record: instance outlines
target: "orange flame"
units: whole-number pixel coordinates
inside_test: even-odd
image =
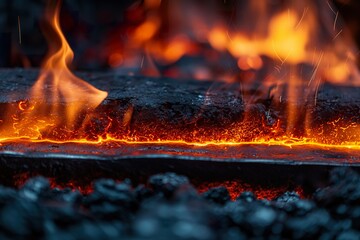
[[[343,145],[358,146],[360,141],[357,131],[346,130],[358,128],[359,123],[340,121],[333,126],[334,132],[342,132],[343,140],[335,139],[337,135],[323,131],[330,127],[327,123],[319,129],[314,127],[310,110],[316,105],[318,91],[322,83],[327,82],[337,85],[347,85],[360,87],[360,75],[356,62],[356,48],[343,25],[336,9],[329,1],[312,0],[296,1],[282,1],[276,4],[265,0],[251,1],[234,1],[231,6],[211,0],[204,6],[200,1],[185,0],[169,3],[158,1],[146,1],[142,7],[143,19],[135,28],[134,34],[130,36],[123,53],[125,62],[137,62],[128,60],[137,55],[142,56],[146,52],[147,59],[158,64],[173,66],[170,77],[189,77],[189,70],[192,78],[201,80],[206,78],[231,83],[240,79],[243,88],[271,94],[260,96],[243,96],[247,107],[260,99],[272,98],[272,104],[280,107],[286,117],[286,122],[278,122],[271,131],[274,135],[269,137],[264,133],[254,136],[250,142],[264,143],[293,144],[337,143],[342,141]],[[225,135],[213,137],[196,137],[193,142],[214,142],[220,138],[222,143],[244,142],[243,123],[235,123],[227,130],[238,136],[230,139]],[[200,65],[187,66],[184,72],[176,63],[180,59],[192,56],[203,57],[205,61]],[[230,54],[238,68],[230,71],[228,65],[221,66],[223,54]],[[251,116],[245,116],[244,122],[262,121]],[[217,9],[226,9],[227,14],[221,14]],[[249,78],[241,79],[245,72]],[[167,72],[155,71],[166,76]],[[145,75],[151,71],[140,71]],[[278,126],[285,125],[285,131]],[[232,19],[226,19],[225,15],[229,15]]]
[[[106,97],[107,93],[96,88],[72,74],[68,66],[72,62],[74,54],[61,30],[59,19],[60,0],[55,6],[49,4],[46,16],[46,21],[54,32],[53,36],[48,35],[48,40],[51,44],[47,60],[43,64],[39,77],[30,92],[29,101],[21,101],[18,106],[22,113],[19,117],[15,117],[13,127],[15,134],[24,137],[28,137],[34,139],[41,138],[43,133],[49,128],[56,127],[61,125],[64,129],[73,130],[79,122],[78,118],[80,113],[89,112],[98,106]],[[57,41],[59,46],[54,46]],[[8,130],[6,134],[10,134]]]

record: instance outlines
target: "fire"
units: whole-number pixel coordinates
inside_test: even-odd
[[[48,10],[47,19],[55,35],[51,39],[51,43],[59,43],[57,47],[51,45],[51,53],[44,64],[38,80],[32,88],[28,100],[17,103],[17,109],[9,114],[13,118],[7,123],[3,124],[2,139],[6,141],[22,138],[27,138],[35,142],[49,141],[58,143],[69,142],[96,144],[107,142],[166,144],[219,145],[262,144],[287,146],[308,145],[331,148],[331,147],[360,149],[360,123],[340,116],[330,116],[328,122],[317,123],[311,110],[316,107],[319,88],[325,83],[335,85],[360,87],[360,76],[356,61],[356,48],[343,25],[334,7],[327,1],[282,1],[275,3],[266,0],[252,1],[234,1],[227,2],[211,0],[205,5],[193,0],[173,1],[147,0],[131,7],[128,12],[129,18],[125,30],[123,43],[119,40],[109,47],[108,64],[114,69],[123,73],[130,69],[129,75],[167,76],[180,78],[207,79],[221,82],[225,85],[241,82],[241,91],[257,92],[257,95],[242,94],[246,112],[241,121],[230,124],[227,129],[188,129],[188,132],[182,130],[153,128],[150,121],[143,132],[131,129],[132,122],[137,116],[135,106],[126,106],[121,120],[111,116],[96,115],[93,111],[106,97],[107,93],[99,90],[73,75],[68,67],[73,57],[73,53],[61,30],[59,20],[59,5]],[[269,99],[272,108],[282,113],[285,119],[272,117],[272,113],[269,109],[261,116],[251,116],[251,106],[259,100]],[[185,68],[179,63],[194,60]],[[97,125],[95,120],[104,121],[104,126]]]
[[[51,44],[47,60],[43,64],[39,77],[33,87],[31,88],[28,101],[20,101],[18,105],[19,113],[12,113],[13,119],[12,129],[7,126],[3,135],[8,136],[35,139],[39,139],[48,131],[53,128],[59,127],[64,131],[72,131],[81,124],[80,114],[85,112],[90,112],[100,104],[106,97],[107,93],[99,90],[74,75],[70,70],[68,66],[71,62],[74,56],[72,51],[61,30],[59,18],[60,1],[57,1],[57,5],[52,7],[49,3],[46,20],[53,32],[52,34],[48,33],[48,39]]]

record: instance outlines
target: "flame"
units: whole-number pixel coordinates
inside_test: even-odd
[[[46,16],[46,20],[54,34],[47,37],[51,44],[48,59],[43,64],[39,77],[33,86],[30,91],[29,101],[20,101],[17,108],[22,112],[19,114],[13,113],[13,129],[5,128],[5,135],[11,135],[11,129],[17,136],[32,138],[32,139],[41,138],[49,128],[60,126],[66,131],[70,131],[75,129],[79,123],[79,114],[85,112],[90,112],[100,104],[106,98],[107,93],[96,88],[72,74],[68,66],[72,62],[74,55],[61,30],[59,19],[60,0],[55,6],[49,4]]]
[[[60,110],[58,108],[57,103],[66,103],[65,116],[67,125],[73,125],[73,124],[78,113],[85,109],[92,109],[99,105],[107,96],[107,92],[100,91],[86,82],[78,78],[72,74],[67,65],[72,62],[74,55],[61,30],[59,20],[59,5],[57,6],[54,12],[49,11],[47,17],[51,26],[57,35],[60,41],[60,45],[59,49],[53,49],[51,54],[42,67],[42,70],[38,79],[32,88],[30,98],[36,101],[44,101],[44,98],[50,97],[53,104],[49,114],[59,114]],[[51,86],[50,90],[46,89],[45,91],[49,91],[44,93],[44,86]],[[43,112],[43,109],[36,109],[39,111]]]
[[[262,122],[250,115],[251,109],[246,110],[247,114],[241,123],[234,123],[224,132],[212,135],[208,132],[189,139],[183,135],[159,138],[161,143],[184,143],[197,145],[210,144],[270,144],[291,146],[311,144],[326,147],[332,146],[358,148],[360,139],[354,128],[360,124],[344,120],[332,125],[326,123],[320,126],[314,124],[312,109],[316,106],[318,89],[325,82],[338,85],[360,86],[360,77],[356,62],[356,47],[348,35],[334,6],[329,1],[289,1],[275,4],[265,0],[236,2],[231,6],[222,5],[216,1],[208,1],[206,6],[197,1],[185,0],[169,4],[159,1],[150,1],[141,6],[143,21],[135,28],[135,32],[126,43],[127,48],[122,51],[125,61],[137,63],[129,60],[137,53],[141,56],[145,53],[152,66],[151,70],[141,70],[140,75],[155,71],[160,75],[183,78],[188,77],[201,80],[208,79],[233,83],[246,73],[246,77],[240,81],[244,89],[254,89],[265,94],[260,96],[243,96],[246,106],[250,106],[260,99],[273,99],[272,104],[277,106],[287,119],[276,119],[276,125],[265,126],[264,129],[252,125],[253,121]],[[183,68],[176,61],[193,57],[202,57],[203,63]],[[221,65],[224,54],[230,54],[238,69],[230,71],[228,65]],[[156,65],[171,67],[170,71],[153,70]],[[153,134],[145,138],[145,142],[158,143]],[[121,138],[126,142],[139,143],[138,138]],[[119,139],[116,135],[110,134],[103,141]],[[225,14],[219,13],[218,9],[227,9]],[[230,15],[232,19],[226,19],[225,15]],[[327,132],[332,127],[332,133]],[[270,92],[270,96],[264,95]]]
[[[317,123],[311,110],[316,107],[319,88],[325,83],[336,85],[360,87],[360,75],[357,65],[357,50],[334,7],[327,1],[315,0],[270,2],[266,0],[252,1],[234,1],[227,2],[208,0],[206,6],[199,1],[189,0],[175,1],[147,0],[129,9],[129,18],[123,35],[125,40],[121,42],[116,38],[108,48],[108,64],[116,70],[130,75],[167,76],[179,78],[208,79],[221,82],[225,85],[240,82],[246,110],[244,118],[231,124],[225,129],[184,129],[174,129],[166,123],[156,124],[149,122],[147,126],[134,130],[132,124],[138,117],[136,106],[126,106],[122,117],[117,118],[110,113],[106,116],[98,116],[91,112],[106,98],[107,93],[100,91],[72,74],[68,67],[73,57],[73,53],[60,29],[59,18],[59,7],[47,11],[47,18],[60,44],[59,48],[52,48],[51,54],[43,66],[40,76],[31,90],[30,100],[17,102],[17,112],[9,114],[13,117],[3,132],[0,141],[13,141],[20,138],[27,138],[34,142],[47,141],[57,143],[70,142],[96,144],[115,142],[130,144],[180,144],[200,146],[213,145],[228,145],[259,144],[289,146],[310,145],[327,148],[341,148],[360,149],[360,123],[340,116],[331,116],[323,123]],[[269,100],[272,108],[280,112],[284,118],[273,117],[269,109],[262,115],[253,115],[252,106],[260,100]],[[94,119],[104,122],[104,126],[97,125]],[[245,94],[247,90],[257,94]],[[189,59],[191,64],[182,64]]]
[[[126,56],[128,52],[142,54],[142,48],[150,45],[150,54],[155,59],[167,59],[167,64],[173,62],[181,56],[205,54],[199,44],[207,43],[218,52],[227,51],[239,60],[245,57],[260,57],[267,56],[283,64],[297,65],[303,63],[315,64],[314,57],[325,55],[320,66],[323,75],[327,75],[326,81],[346,84],[350,75],[358,72],[355,66],[354,50],[356,49],[351,41],[346,35],[342,28],[336,26],[340,25],[338,14],[331,16],[335,8],[325,3],[306,1],[299,3],[289,3],[286,9],[270,14],[270,3],[266,1],[251,1],[248,7],[236,8],[235,14],[247,16],[251,14],[260,15],[259,20],[254,20],[252,15],[242,21],[241,25],[251,26],[252,22],[256,22],[254,28],[249,30],[242,30],[238,28],[230,28],[223,24],[225,21],[215,17],[219,14],[210,9],[208,13],[202,13],[195,4],[186,0],[179,3],[172,3],[166,18],[162,19],[160,15],[165,15],[158,1],[156,7],[152,8],[143,7],[147,10],[145,17],[145,21],[136,28],[126,45],[131,47],[124,51]],[[177,16],[178,9],[187,9],[188,14]],[[179,39],[185,39],[192,44],[183,45],[179,44]],[[168,57],[168,45],[176,57]],[[335,22],[321,23],[333,17]],[[212,79],[219,79],[216,73],[212,73]],[[321,13],[322,8],[328,9],[327,14]],[[162,31],[168,31],[167,37],[163,37]],[[209,20],[209,16],[215,16],[213,20]],[[194,50],[196,44],[200,50]],[[209,6],[216,1],[210,1]],[[324,34],[322,37],[323,31],[329,31]],[[194,76],[196,71],[196,67],[194,67]],[[329,25],[334,28],[329,30]],[[356,84],[360,85],[358,79]]]

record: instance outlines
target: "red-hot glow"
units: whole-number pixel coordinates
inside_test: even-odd
[[[252,192],[257,199],[261,199],[274,200],[275,198],[280,196],[287,191],[294,191],[299,194],[300,198],[305,198],[305,194],[303,192],[302,188],[298,187],[293,189],[282,186],[280,187],[269,187],[255,186],[237,181],[226,181],[222,182],[201,183],[197,188],[201,194],[207,191],[211,188],[222,186],[226,187],[229,192],[231,199],[235,200],[239,197],[241,193],[246,192]]]
[[[294,191],[298,193],[301,198],[306,198],[302,188],[298,187],[294,188],[294,189],[282,186],[276,187],[271,187],[255,186],[248,184],[242,183],[238,181],[223,181],[221,182],[205,182],[195,186],[200,194],[205,192],[212,188],[218,187],[222,186],[227,188],[229,192],[231,200],[235,200],[239,197],[241,193],[248,191],[253,192],[255,197],[258,199],[274,200],[275,198],[280,196],[287,191]],[[78,181],[71,180],[67,181],[60,181],[54,178],[48,178],[51,188],[55,188],[62,189],[69,188],[74,191],[76,190],[86,195],[93,193],[93,187],[91,182],[87,183],[82,183]],[[18,188],[22,187],[29,179],[37,175],[31,175],[28,173],[23,173],[14,176],[14,186]]]

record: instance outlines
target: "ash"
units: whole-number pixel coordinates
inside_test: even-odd
[[[318,190],[308,199],[302,199],[294,192],[287,192],[271,201],[257,199],[252,192],[243,192],[234,202],[230,198],[229,193],[225,187],[213,188],[200,195],[186,177],[170,173],[151,176],[146,186],[142,185],[134,187],[128,179],[120,183],[109,179],[101,179],[94,182],[92,193],[88,195],[69,189],[51,188],[47,179],[40,177],[32,178],[19,190],[4,187],[0,188],[0,239],[173,239],[276,239],[360,239],[360,217],[360,176],[350,169],[338,168],[331,173],[329,186]]]

